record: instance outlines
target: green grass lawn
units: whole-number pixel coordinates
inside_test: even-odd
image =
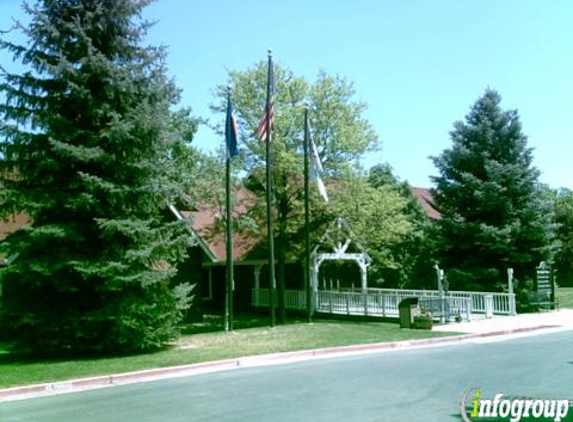
[[[559,301],[559,306],[562,308],[573,308],[573,287],[559,287],[557,291],[557,297]]]
[[[428,338],[449,335],[444,333],[421,330],[400,329],[397,323],[320,320],[310,325],[301,321],[274,328],[259,326],[264,320],[253,318],[238,320],[233,333],[217,332],[205,332],[216,328],[220,325],[218,321],[187,327],[179,341],[170,349],[154,353],[131,356],[91,359],[61,360],[27,360],[9,353],[0,344],[0,388],[133,371],[138,370],[187,364],[261,354],[357,344]]]

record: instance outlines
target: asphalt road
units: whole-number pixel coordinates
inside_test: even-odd
[[[327,359],[264,367],[251,368],[81,392],[0,404],[0,422],[47,422],[96,422],[263,421],[414,421],[433,422],[461,421],[459,407],[461,397],[469,388],[480,387],[483,397],[491,398],[500,391],[507,396],[522,396],[538,398],[573,398],[573,331],[496,342],[486,341],[452,346],[386,352],[360,356]]]

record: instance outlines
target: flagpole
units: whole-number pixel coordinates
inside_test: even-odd
[[[226,289],[225,323],[225,331],[233,331],[233,302],[234,280],[233,253],[232,217],[231,196],[231,151],[227,147],[226,172],[226,255],[227,278]],[[228,104],[230,104],[231,98],[231,88],[229,85],[228,90]],[[231,124],[228,118],[226,122],[227,125]],[[229,133],[230,128],[227,128],[226,133]]]
[[[274,242],[272,220],[272,178],[271,135],[271,116],[272,62],[272,50],[269,48],[268,53],[267,91],[266,108],[266,173],[266,190],[267,212],[267,225],[268,247],[269,290],[270,324],[272,328],[276,325],[275,310],[275,287],[276,289],[275,273]]]
[[[310,224],[309,220],[310,216],[309,197],[309,132],[308,107],[305,107],[304,147],[304,197],[305,219],[305,248],[304,271],[304,279],[306,290],[307,323],[312,323],[312,292],[310,274]]]

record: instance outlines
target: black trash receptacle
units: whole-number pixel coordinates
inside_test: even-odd
[[[398,306],[399,310],[400,328],[412,328],[415,311],[418,307],[418,298],[414,297],[404,299],[400,302]]]

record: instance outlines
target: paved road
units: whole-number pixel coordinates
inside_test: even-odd
[[[319,360],[266,367],[250,368],[104,389],[0,404],[0,422],[65,422],[70,421],[97,422],[262,421],[313,421],[409,421],[437,422],[460,421],[459,404],[463,392],[472,387],[481,387],[483,397],[491,398],[499,391],[507,395],[547,398],[573,398],[573,331],[496,342],[484,341],[461,345],[402,351],[396,351],[359,356]]]

